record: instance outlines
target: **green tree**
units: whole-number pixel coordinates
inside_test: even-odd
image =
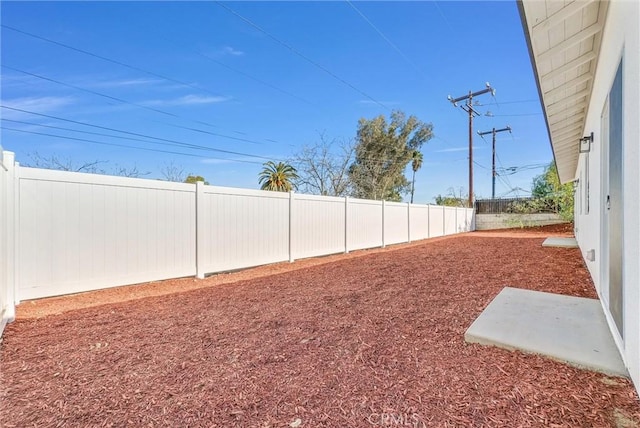
[[[552,161],[542,174],[534,178],[532,188],[532,197],[536,198],[543,202],[548,208],[560,214],[563,219],[567,221],[573,221],[574,217],[574,189],[572,183],[561,184],[560,181],[555,161]]]
[[[295,186],[295,181],[299,178],[296,169],[290,165],[282,162],[276,163],[272,161],[269,161],[263,164],[264,168],[259,175],[259,182],[262,190],[278,191],[287,192],[293,190]]]
[[[419,120],[414,116],[407,117],[402,111],[393,111],[389,123],[382,114],[370,120],[362,118],[358,124],[354,162],[350,165],[349,174],[354,196],[368,199],[400,201],[403,194],[410,192],[410,184],[404,174],[408,163],[412,161],[413,153],[433,136],[433,126]]]
[[[194,184],[199,181],[203,182],[205,185],[209,185],[209,183],[204,177],[197,175],[188,175],[184,181],[186,183]]]
[[[411,190],[411,198],[410,202],[413,203],[414,199],[415,181],[415,175],[418,170],[422,167],[423,161],[423,155],[419,150],[414,150],[412,156],[412,160],[411,164],[413,173],[412,177]]]

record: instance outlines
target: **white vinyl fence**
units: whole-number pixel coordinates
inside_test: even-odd
[[[15,219],[14,215],[15,187],[15,165],[13,153],[4,151],[0,148],[0,334],[1,334],[7,322],[13,321],[15,314],[15,305],[16,301],[15,290],[15,249],[16,245],[15,238]]]
[[[0,161],[0,301],[4,320],[13,318],[14,304],[19,301],[177,277],[197,276],[272,263],[389,245],[473,230],[473,215],[470,209],[264,191],[179,183],[19,167],[10,152],[4,152]]]

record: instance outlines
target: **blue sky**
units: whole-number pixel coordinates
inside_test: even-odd
[[[369,2],[226,2],[221,5],[210,2],[1,2],[2,38],[2,105],[48,116],[41,116],[2,108],[1,146],[15,153],[20,163],[29,163],[33,153],[69,159],[78,164],[95,160],[108,161],[101,168],[108,170],[118,166],[149,172],[148,178],[161,178],[161,167],[171,162],[220,186],[258,188],[257,177],[264,160],[286,160],[305,145],[318,140],[321,131],[331,138],[354,138],[359,117],[372,118],[396,108],[433,124],[435,137],[423,147],[424,163],[416,178],[415,202],[426,203],[451,188],[468,188],[468,131],[466,114],[446,99],[482,89],[487,81],[496,89],[496,96],[477,97],[479,116],[474,122],[474,132],[511,125],[513,133],[497,134],[498,168],[518,167],[516,174],[498,177],[496,195],[515,194],[512,188],[530,189],[532,179],[553,159],[516,3],[511,1]],[[491,197],[491,137],[474,138],[474,183],[477,197]],[[138,141],[70,131],[69,129],[133,138]],[[208,147],[227,152],[190,149],[183,144]],[[14,131],[18,129],[59,136],[55,137]],[[105,127],[88,127],[68,120]],[[103,145],[66,137],[112,144]],[[263,33],[242,18],[262,28]],[[77,50],[113,60],[108,61]],[[152,150],[134,150],[133,146]]]

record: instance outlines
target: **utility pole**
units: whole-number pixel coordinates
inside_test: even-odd
[[[469,91],[468,94],[454,99],[449,94],[448,99],[456,108],[458,106],[458,102],[466,100],[466,103],[460,106],[463,110],[467,112],[469,116],[469,194],[468,205],[471,209],[473,206],[473,119],[474,115],[479,117],[479,113],[474,110],[473,105],[473,98],[490,92],[493,95],[495,95],[495,89],[492,88],[488,82],[486,84],[486,89],[475,92]]]
[[[510,125],[506,127],[501,129],[497,129],[494,127],[491,131],[487,131],[483,132],[478,131],[478,135],[483,136],[492,133],[492,199],[495,199],[495,192],[496,170],[496,134],[500,132],[509,131],[511,134],[511,130]]]

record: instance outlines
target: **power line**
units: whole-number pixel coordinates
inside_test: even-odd
[[[277,91],[291,97],[303,102],[307,104],[316,106],[317,105],[303,98],[281,88],[268,82],[262,80],[258,78],[240,70],[236,69],[201,52],[197,54],[204,58],[229,70],[261,84]]]
[[[391,109],[352,84],[343,79],[322,65],[302,53],[292,46],[276,37],[259,26],[255,23],[219,1],[215,1],[216,4],[240,19],[244,22],[265,35],[277,43],[281,45],[332,77],[357,92],[371,101],[387,110]]]
[[[52,129],[68,131],[92,135],[105,136],[110,138],[123,139],[133,141],[143,142],[148,143],[149,141],[144,139],[108,134],[95,132],[78,130],[70,128],[60,127],[51,125],[41,124],[35,122],[31,122],[2,118],[1,121],[28,125],[42,127]]]
[[[432,2],[432,4],[434,4],[442,18],[446,25],[448,26],[452,33],[455,33],[455,31],[453,27],[448,19],[438,4],[438,0]]]
[[[220,152],[230,154],[267,160],[273,160],[273,159],[258,155],[237,152],[212,148],[211,147],[182,142],[177,140],[168,139],[119,129],[60,117],[17,108],[4,105],[0,105],[0,107],[9,110],[33,115],[46,118],[98,129],[130,135],[163,142],[164,144],[148,141],[130,138],[125,139],[169,146],[174,146],[193,149]],[[56,129],[67,130],[95,135],[107,136],[115,138],[125,138],[119,136],[76,130],[48,125],[43,125],[32,122],[19,121],[10,119],[2,119],[2,120]],[[371,157],[366,157],[361,159],[372,164],[381,164],[387,162],[387,159]],[[238,162],[255,163],[255,162],[237,160]]]
[[[204,158],[208,158],[208,157],[200,155],[188,153],[156,149],[146,148],[135,146],[113,143],[101,142],[93,140],[51,134],[32,131],[23,130],[12,128],[3,127],[3,130],[51,137],[74,141],[87,142],[87,143],[110,146],[120,147],[130,149],[141,150],[146,151],[163,153],[186,156]]]
[[[32,73],[2,64],[1,67],[5,68],[47,81],[77,90],[89,93],[93,95],[113,100],[125,104],[177,118],[213,127],[217,127],[218,126],[197,120],[189,119],[172,113],[135,103],[116,97],[66,83],[44,76]],[[192,128],[184,127],[185,129],[213,135],[224,138],[256,144],[263,144],[258,141],[230,136]],[[172,126],[180,126],[176,125],[172,125],[161,122],[164,124]],[[242,132],[236,131],[235,132],[243,134]]]
[[[221,94],[213,92],[201,87],[169,77],[132,65],[116,60],[85,50],[68,45],[51,39],[9,26],[5,24],[0,24],[2,28],[4,28],[21,34],[62,47],[109,62],[140,72],[165,80],[201,91],[217,96],[222,96]]]
[[[225,158],[219,158],[194,154],[192,153],[179,152],[166,150],[141,147],[114,143],[103,142],[85,139],[38,132],[4,127],[3,130],[44,136],[58,138],[67,140],[84,142],[94,144],[119,147],[130,149],[154,152],[201,158],[223,160],[231,162],[235,162],[248,163],[261,165],[263,164],[259,162],[240,160],[236,160]],[[161,144],[159,143],[149,142],[153,144]]]
[[[205,88],[162,75],[157,73],[116,60],[82,49],[41,36],[4,24],[0,24],[1,27],[40,40],[77,52],[97,58],[137,71],[147,74],[154,77],[204,92],[219,97],[225,98],[225,96],[219,93],[211,91]],[[193,121],[204,125],[219,128],[219,126],[210,123],[199,121]],[[242,135],[247,135],[244,131],[229,130]],[[145,106],[139,106],[139,107],[156,110]],[[23,71],[15,69],[15,71],[23,72]],[[42,77],[33,75],[31,76],[43,78]],[[180,117],[175,115],[173,116]]]
[[[504,180],[502,181],[506,181],[506,182],[510,188],[514,188],[513,187],[508,177],[506,176],[504,176]],[[496,152],[496,156],[499,166],[504,169],[504,167],[497,153]],[[498,177],[501,177],[499,174]]]
[[[149,143],[173,146],[177,145],[182,147],[195,149],[206,150],[242,156],[269,160],[273,159],[258,155],[213,148],[210,147],[197,145],[174,140],[151,136],[127,131],[119,130],[115,128],[111,128],[63,118],[30,111],[3,105],[0,105],[0,107],[11,110],[35,115],[82,125],[97,128],[113,131],[146,138],[158,141],[160,141],[160,143],[150,141]]]
[[[501,101],[500,103],[501,105],[506,104],[511,104],[526,103],[539,102],[539,100],[537,99],[528,99],[526,100],[519,100]],[[484,106],[488,104],[486,104],[478,104],[478,106]]]
[[[508,131],[511,135],[512,131],[511,126],[506,126],[505,128],[497,129],[495,127],[490,131],[486,131],[482,132],[478,131],[478,133],[484,141],[484,135],[492,134],[492,199],[495,199],[495,192],[496,170],[496,155],[497,157],[496,148],[496,137],[497,133],[504,132]]]
[[[349,0],[345,0],[363,19],[366,23],[376,31],[386,43],[390,46],[421,75],[425,78],[429,79],[422,70],[395,44],[375,25],[373,23],[370,19]]]
[[[543,114],[541,113],[527,113],[525,114],[500,114],[496,115],[492,114],[489,116],[494,117],[507,117],[526,116],[538,116]]]
[[[548,165],[546,164],[529,164],[531,165],[516,166],[503,168],[500,172],[504,175],[513,175],[522,171],[534,170],[544,168]]]
[[[36,74],[23,70],[9,66],[5,64],[1,64],[0,66],[7,69],[18,72],[63,86],[89,93],[98,96],[110,99],[118,102],[152,111],[158,113],[174,117],[179,118],[177,115],[150,107],[135,103],[127,101],[122,99],[97,92],[89,89],[83,88],[73,85],[56,80],[48,77]]]
[[[157,78],[188,87],[220,97],[224,95],[209,90],[200,86],[192,84],[138,67],[82,49],[72,46],[41,36],[3,24],[1,24],[2,27],[33,38],[53,44],[71,50],[103,60],[115,64],[140,72],[153,76]],[[202,53],[198,52],[199,55],[228,69],[260,83],[287,95],[309,104],[313,103],[276,86],[241,71],[233,68]]]
[[[134,70],[140,72],[153,76],[157,78],[171,82],[203,92],[220,97],[224,97],[222,94],[214,92],[200,86],[192,84],[173,78],[163,75],[107,57],[82,49],[41,36],[3,24],[1,24],[2,27],[12,31],[43,41],[74,51]],[[314,105],[309,101],[267,82],[239,70],[233,68],[202,53],[198,52],[199,55],[232,71],[278,91],[308,104]],[[233,131],[242,134],[243,132]],[[206,124],[210,126],[215,125]]]
[[[449,95],[448,99],[454,107],[457,107],[459,102],[466,101],[460,107],[468,113],[468,125],[469,147],[469,162],[468,166],[469,172],[469,193],[468,206],[473,208],[473,197],[474,199],[473,190],[473,117],[479,115],[479,113],[473,109],[473,98],[488,93],[495,94],[495,90],[487,81],[486,88],[475,92],[469,91],[467,95],[460,96],[455,99]]]
[[[1,118],[2,121],[21,124],[41,127],[59,130],[106,137],[140,142],[154,144],[159,144],[154,142],[139,138],[128,137],[109,134],[88,131],[84,131],[75,129],[43,124],[32,122],[23,121]],[[212,150],[208,147],[185,143],[186,144],[177,144],[176,142],[175,146],[203,150]],[[228,160],[226,161],[257,164],[262,164],[258,162],[241,160],[233,160],[226,158],[212,158],[210,159]],[[165,144],[170,146],[173,144]],[[18,132],[24,131],[23,129]],[[146,138],[152,138],[151,136]]]

